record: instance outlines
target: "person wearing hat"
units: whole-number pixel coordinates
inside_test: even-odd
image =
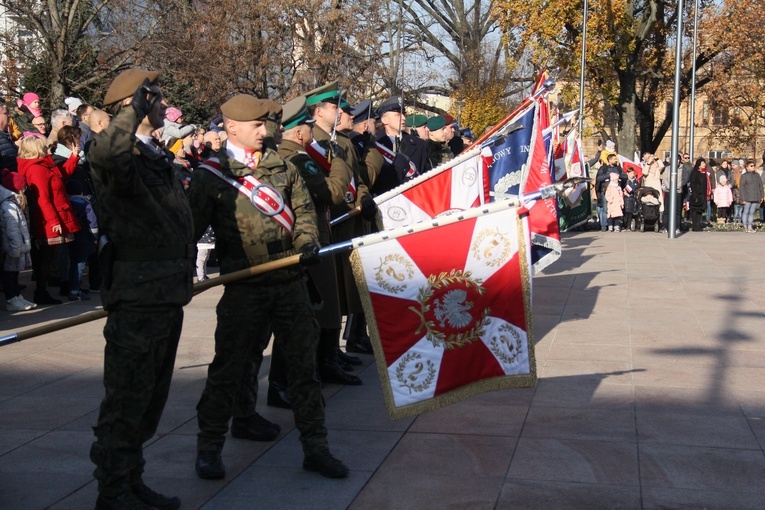
[[[415,135],[424,140],[428,140],[428,135],[429,133],[427,125],[428,117],[422,114],[413,114],[406,117],[405,125],[408,127],[411,134]]]
[[[338,242],[346,241],[369,232],[369,228],[361,219],[371,222],[376,216],[377,208],[361,175],[362,171],[357,152],[349,138],[335,130],[336,120],[340,114],[338,105],[340,101],[336,80],[311,91],[306,94],[306,105],[309,113],[315,120],[312,130],[315,143],[322,147],[325,153],[342,158],[353,171],[354,175],[343,204],[330,206],[330,218],[336,218],[356,208],[360,208],[362,218],[355,217],[335,225],[332,229],[333,241]],[[349,253],[338,255],[341,269],[338,273],[341,309],[342,315],[363,317],[363,309],[350,264]],[[347,340],[346,349],[353,350],[359,335],[365,338],[366,332],[366,323],[362,320],[349,320],[345,323],[352,330]],[[307,150],[317,163],[325,169],[329,161],[308,146]],[[372,353],[370,343],[368,349],[364,349],[364,353]],[[336,139],[333,143],[332,131],[336,132]]]
[[[193,256],[194,252],[192,214],[181,184],[177,178],[167,152],[152,139],[151,132],[162,126],[165,114],[161,90],[157,83],[159,72],[134,69],[124,71],[113,80],[103,101],[114,116],[109,126],[94,137],[89,149],[91,171],[98,200],[96,204],[100,230],[104,234],[100,256],[104,276],[101,288],[102,305],[109,313],[105,327],[104,383],[106,394],[101,405],[90,457],[96,466],[94,475],[98,482],[96,509],[150,508],[177,509],[181,503],[179,499],[158,494],[143,483],[143,443],[154,436],[168,395],[183,318],[183,307],[192,297]]]
[[[163,128],[161,136],[161,141],[166,144],[171,138],[179,139],[183,139],[190,135],[192,135],[195,129],[194,125],[183,125],[183,113],[178,109],[174,107],[168,107],[165,114],[165,119],[163,124]]]
[[[352,170],[342,158],[333,158],[329,172],[322,168],[306,153],[306,147],[313,141],[311,125],[314,121],[308,114],[305,104],[305,96],[299,96],[284,105],[282,141],[278,149],[279,156],[295,165],[304,181],[316,209],[319,241],[323,247],[332,244],[331,229],[328,220],[330,207],[343,204],[350,183],[354,176]],[[321,263],[308,269],[309,275],[321,294],[323,305],[315,314],[320,327],[317,357],[318,370],[323,383],[361,385],[361,379],[344,371],[339,364],[339,339],[341,327],[341,318],[335,257],[322,257]],[[279,366],[284,367],[284,363],[273,363],[282,357],[280,349],[272,355],[271,370],[269,374],[269,404],[278,405],[284,400],[282,388],[286,373],[279,374]]]
[[[215,232],[221,275],[300,253],[300,265],[293,265],[227,285],[217,307],[216,354],[209,367],[206,385],[197,407],[199,428],[195,469],[201,479],[220,479],[226,476],[221,454],[232,415],[232,436],[250,440],[269,441],[279,436],[280,428],[255,412],[255,402],[237,397],[234,410],[235,396],[243,383],[260,365],[272,331],[285,356],[289,382],[288,392],[304,452],[303,468],[330,477],[347,477],[348,469],[329,452],[321,386],[315,375],[319,331],[308,296],[302,267],[320,262],[315,209],[298,169],[264,144],[269,131],[266,123],[282,110],[274,102],[239,93],[221,106],[225,131],[228,137],[217,158],[207,160],[194,172],[188,192],[194,216],[194,238],[199,239],[210,224]]]
[[[449,128],[453,132],[450,124],[447,128],[446,119],[442,116],[438,115],[428,119],[426,124],[428,131],[428,159],[431,167],[435,168],[453,159],[454,155],[448,144],[447,135]]]
[[[427,157],[427,146],[426,141],[404,131],[405,125],[404,103],[400,96],[394,96],[381,103],[377,110],[384,128],[383,132],[377,134],[377,143],[390,153],[395,154],[392,162],[387,159],[372,190],[373,194],[378,195],[396,187],[406,181],[415,177],[429,168]]]
[[[371,99],[365,99],[352,108],[353,122],[353,128],[349,136],[350,139],[357,151],[360,164],[360,174],[361,178],[366,185],[368,189],[372,188],[379,173],[384,163],[382,156],[376,147],[375,125],[374,112],[371,107],[372,103]]]
[[[338,106],[340,116],[338,122],[337,128],[338,133],[341,133],[348,138],[353,128],[353,111],[344,94],[340,99]]]

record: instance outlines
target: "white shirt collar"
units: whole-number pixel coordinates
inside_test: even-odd
[[[245,149],[239,147],[233,144],[229,139],[226,144],[226,152],[228,157],[237,161],[245,165]]]
[[[153,151],[156,153],[158,153],[157,149],[152,142],[153,138],[151,135],[140,135],[136,134],[136,138],[143,142],[146,145]]]

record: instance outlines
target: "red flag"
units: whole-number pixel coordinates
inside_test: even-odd
[[[501,388],[534,386],[536,379],[529,299],[531,288],[524,222],[513,207],[373,244],[359,246],[350,257],[368,321],[387,407],[391,417],[398,418],[438,408],[477,393]],[[449,249],[443,249],[447,239]]]
[[[619,161],[625,173],[631,169],[635,171],[636,177],[640,179],[643,176],[642,165],[631,160],[621,155],[618,155]]]
[[[561,248],[556,198],[550,198],[527,205],[529,212],[529,223],[531,235],[533,270],[537,273],[559,258],[561,253]],[[551,133],[549,129],[550,124],[547,103],[543,98],[537,101],[537,111],[534,130],[532,137],[531,149],[524,178],[522,182],[521,195],[532,193],[552,184],[551,159],[549,140]]]

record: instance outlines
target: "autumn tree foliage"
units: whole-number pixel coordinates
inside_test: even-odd
[[[586,53],[587,102],[586,114],[602,118],[603,109],[612,108],[617,117],[616,128],[618,146],[627,152],[638,146],[643,151],[655,151],[671,125],[671,115],[665,117],[665,104],[670,99],[674,78],[674,43],[676,39],[677,2],[661,0],[634,0],[625,2],[612,0],[590,0]],[[509,45],[523,46],[529,59],[537,65],[550,67],[572,87],[578,89],[582,35],[583,2],[549,2],[545,0],[496,0],[495,7],[501,23],[505,26]],[[701,19],[705,30],[701,31],[696,59],[698,91],[712,79],[713,72],[725,72],[725,60],[717,59],[729,44],[730,6],[727,2],[702,2]],[[684,13],[686,24],[681,101],[690,94],[691,69],[689,35],[690,10]],[[571,91],[564,91],[564,97],[572,97]],[[722,63],[715,68],[713,62]]]
[[[697,123],[707,123],[710,130],[708,145],[723,147],[732,151],[740,151],[758,156],[763,147],[760,138],[760,132],[765,125],[765,38],[761,20],[752,13],[764,12],[765,0],[740,0],[731,6],[729,13],[731,25],[736,27],[722,56],[729,62],[729,72],[716,73],[706,88],[708,112],[705,118],[697,115]]]

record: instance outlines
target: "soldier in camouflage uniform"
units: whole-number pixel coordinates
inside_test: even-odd
[[[447,125],[445,118],[439,115],[430,118],[427,122],[427,127],[429,132],[428,147],[428,159],[432,168],[435,168],[453,159],[454,155],[448,144],[447,134],[447,130],[454,129]]]
[[[101,291],[104,308],[110,312],[104,330],[106,342],[104,368],[105,397],[102,402],[91,453],[99,491],[96,509],[174,509],[180,506],[179,498],[163,496],[149,489],[142,481],[144,461],[141,446],[155,434],[168,395],[183,318],[182,308],[192,297],[193,254],[194,250],[191,212],[181,184],[173,170],[172,159],[151,137],[151,131],[162,126],[165,110],[160,89],[155,83],[160,73],[131,69],[118,76],[109,88],[104,101],[116,114],[110,126],[95,137],[88,154],[97,196],[99,225],[110,241],[100,252],[105,275]]]
[[[197,447],[196,471],[201,478],[216,479],[226,477],[221,453],[232,412],[233,396],[240,386],[243,374],[252,369],[252,349],[261,354],[268,342],[267,330],[272,329],[287,361],[288,391],[305,456],[303,468],[330,477],[346,477],[349,469],[329,453],[320,383],[315,375],[318,328],[309,300],[302,267],[295,265],[227,285],[217,308],[216,354],[208,370],[207,383],[197,407],[199,428]],[[276,103],[240,93],[221,107],[228,139],[221,149],[219,160],[208,160],[195,171],[188,193],[194,215],[195,237],[201,236],[204,226],[211,224],[216,234],[216,246],[223,274],[301,253],[301,264],[319,263],[315,209],[297,169],[262,144],[267,134],[266,122]],[[234,185],[251,186],[248,196]]]

